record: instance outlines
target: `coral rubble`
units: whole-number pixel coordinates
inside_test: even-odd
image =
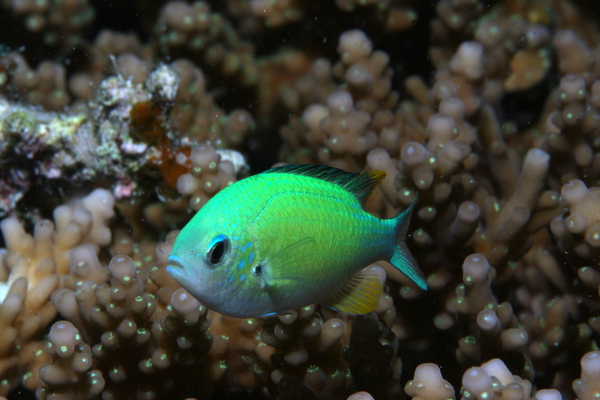
[[[0,398],[18,398],[20,392],[39,399],[224,398],[309,399],[488,399],[586,400],[600,397],[600,27],[587,2],[572,0],[359,0],[124,1],[120,2],[1,0],[0,7],[7,17],[0,51]],[[233,319],[209,310],[179,286],[164,270],[178,230],[216,193],[248,175],[281,163],[318,163],[354,171],[381,169],[387,175],[365,204],[367,211],[388,219],[417,199],[407,243],[427,277],[429,291],[422,291],[385,261],[369,266],[386,287],[374,314],[346,316],[316,304],[269,318]]]

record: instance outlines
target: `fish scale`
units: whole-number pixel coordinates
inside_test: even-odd
[[[404,242],[413,204],[394,219],[382,220],[364,211],[362,207],[367,197],[386,175],[379,170],[354,174],[326,166],[296,165],[276,168],[243,180],[221,191],[208,202],[179,233],[169,260],[168,272],[194,296],[209,308],[234,317],[255,317],[276,314],[318,302],[344,312],[359,314],[372,311],[377,305],[382,289],[378,276],[359,271],[371,263],[382,260],[389,261],[424,289],[428,286]]]

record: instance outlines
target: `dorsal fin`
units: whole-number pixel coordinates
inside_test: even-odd
[[[355,196],[362,205],[372,192],[381,182],[385,178],[386,173],[382,171],[374,170],[365,171],[360,173],[352,173],[331,167],[322,165],[303,164],[301,165],[287,165],[271,169],[264,173],[286,173],[306,176],[315,178],[338,185]]]

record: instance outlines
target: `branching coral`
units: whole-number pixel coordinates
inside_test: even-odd
[[[352,382],[346,359],[369,376],[368,382],[388,379],[392,370],[392,343],[381,339],[383,334],[393,343],[394,335],[382,328],[373,329],[378,323],[375,315],[366,320],[352,320],[333,312],[320,314],[311,306],[293,313],[263,320],[228,318],[207,310],[169,277],[164,268],[175,235],[171,234],[166,242],[157,247],[156,254],[144,254],[120,240],[120,245],[111,250],[120,254],[113,256],[107,266],[98,258],[97,248],[89,241],[70,250],[69,270],[61,272],[65,286],[54,289],[48,306],[66,320],[53,323],[41,359],[32,365],[20,365],[20,371],[39,367],[38,398],[52,398],[60,395],[72,398],[90,398],[96,396],[115,398],[127,398],[143,394],[148,398],[159,398],[176,393],[204,397],[212,390],[226,388],[232,392],[264,389],[275,394],[279,383],[286,377],[295,377],[313,393],[330,398],[342,398],[348,391]],[[10,305],[19,300],[17,290],[25,280],[21,277],[11,287],[11,291],[3,304],[2,315],[7,315]],[[392,302],[386,298],[377,310],[383,322],[394,316]],[[364,370],[366,365],[373,371],[380,366],[389,371],[380,377]],[[398,381],[391,380],[396,383],[384,391],[389,394],[397,392]],[[363,327],[355,330],[355,339],[350,338],[350,326]],[[17,328],[7,327],[5,335],[18,333]],[[362,347],[365,340],[373,342],[370,348]],[[34,389],[38,386],[30,379],[27,386]],[[386,279],[380,267],[377,273]],[[36,292],[42,289],[38,284]]]
[[[426,363],[418,366],[415,371],[414,379],[409,381],[405,387],[406,394],[416,400],[428,399],[433,400],[437,399],[440,400],[455,399],[454,389],[448,382],[444,380],[438,366],[431,363]]]
[[[246,111],[241,109],[234,110],[228,115],[214,103],[213,98],[206,88],[206,79],[202,70],[186,59],[179,59],[174,62],[172,66],[181,79],[177,93],[174,100],[175,104],[170,114],[174,128],[182,134],[186,134],[191,142],[198,143],[209,141],[219,148],[238,148],[246,135],[254,129],[252,116]]]
[[[41,341],[48,324],[57,316],[57,310],[50,300],[51,296],[62,284],[62,278],[69,273],[70,258],[77,246],[87,242],[87,251],[95,255],[99,248],[111,242],[111,232],[107,226],[114,213],[113,208],[114,198],[105,190],[98,189],[81,201],[59,207],[54,211],[54,223],[48,220],[41,220],[36,223],[33,236],[26,233],[22,225],[14,218],[4,219],[1,224],[3,236],[7,246],[1,263],[3,294],[0,310],[2,316],[2,330],[5,340],[0,357],[5,361],[2,373],[4,384],[1,392],[5,394],[20,381],[28,388],[33,389],[37,387],[38,366],[47,361],[47,355],[40,351],[44,347]]]
[[[221,3],[170,1],[112,3],[110,13],[101,1],[3,1],[0,7],[14,17],[7,21],[6,47],[0,47],[0,209],[4,248],[0,252],[0,396],[13,396],[12,389],[37,392],[38,398],[211,398],[215,397],[377,399],[406,395],[420,399],[588,399],[598,395],[598,336],[600,332],[599,173],[600,48],[597,21],[590,21],[567,0],[516,1],[440,0],[434,3],[412,1],[229,0]],[[429,291],[422,291],[384,261],[370,268],[381,276],[386,290],[374,315],[346,316],[316,305],[265,319],[232,319],[208,310],[171,280],[164,267],[177,231],[216,193],[230,184],[277,162],[325,164],[356,172],[375,168],[387,175],[365,204],[367,211],[389,219],[417,199],[406,242],[428,278]]]
[[[481,367],[473,367],[466,371],[463,377],[463,385],[462,394],[464,399],[478,399],[499,398],[526,399],[530,398],[532,387],[531,383],[527,380],[522,379],[518,376],[512,375],[504,363],[501,360],[493,359],[481,365]]]
[[[39,399],[55,398],[63,396],[77,398],[98,396],[101,392],[105,383],[100,370],[90,370],[92,363],[91,349],[84,344],[78,331],[70,322],[60,321],[51,326],[45,351],[56,358],[54,364],[43,364],[40,368],[40,379],[44,385],[37,390],[36,394]],[[58,387],[76,386],[67,393],[51,392],[46,385],[52,385]]]
[[[74,48],[83,45],[83,32],[89,28],[95,17],[95,11],[88,0],[59,2],[45,1],[14,1],[6,0],[2,2],[3,8],[10,10],[11,16],[17,20],[28,31],[34,34],[35,39],[42,41],[46,45],[60,48],[67,53],[72,52]]]
[[[63,317],[67,318],[87,348],[88,363],[95,368],[92,374],[94,380],[103,381],[102,387],[86,386],[88,397],[101,392],[103,397],[126,398],[143,394],[153,398],[164,396],[165,391],[181,385],[203,366],[203,356],[210,349],[211,339],[207,333],[206,309],[182,289],[174,290],[149,280],[150,274],[146,270],[137,268],[130,257],[118,254],[112,258],[107,268],[101,265],[94,252],[80,252],[72,257],[72,266],[87,266],[87,271],[70,277],[68,286],[54,293],[52,300]],[[41,392],[46,396],[64,391],[72,396],[82,389],[77,381],[63,382],[45,378],[43,366],[41,370]],[[56,369],[65,361],[54,356]]]
[[[385,143],[385,139],[397,134],[393,131],[383,131],[394,120],[390,110],[396,103],[398,94],[391,89],[391,70],[389,66],[389,57],[383,51],[374,51],[372,43],[361,30],[351,30],[340,35],[338,50],[340,61],[332,66],[325,60],[315,61],[309,74],[298,80],[294,88],[286,92],[283,97],[284,104],[291,110],[298,111],[305,107],[302,113],[302,121],[292,120],[289,127],[283,128],[282,133],[285,140],[292,140],[295,147],[301,146],[298,155],[284,155],[291,162],[305,161],[308,152],[322,163],[347,169],[358,169],[368,151]],[[342,82],[337,91],[334,79]],[[290,135],[299,136],[302,142],[294,144],[299,139]],[[319,87],[318,91],[312,90],[314,86]]]
[[[310,16],[317,11],[313,9],[315,5],[305,1],[291,0],[277,0],[273,1],[263,0],[251,0],[244,8],[240,7],[235,14],[240,14],[244,12],[261,21],[268,28],[278,28],[282,26],[297,23],[303,19],[310,18]],[[395,4],[392,2],[372,0],[363,1],[351,0],[335,0],[335,6],[340,10],[346,12],[369,12],[374,11],[374,17],[378,23],[382,24],[387,31],[396,31],[410,28],[416,22],[417,16],[415,11],[406,5],[400,4]],[[257,25],[248,20],[247,24]]]
[[[581,378],[574,381],[573,384],[573,388],[579,399],[593,398],[597,396],[600,390],[597,379],[595,379],[600,371],[598,362],[600,354],[597,350],[584,355],[581,360]]]
[[[206,65],[219,71],[228,77],[235,77],[247,85],[255,83],[258,70],[251,43],[241,40],[227,19],[219,13],[212,11],[209,2],[198,1],[190,5],[182,1],[169,2],[162,8],[155,28],[156,42],[160,47],[160,51],[167,54],[183,50],[196,56]]]

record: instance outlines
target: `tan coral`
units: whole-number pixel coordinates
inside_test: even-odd
[[[10,70],[9,77],[11,85],[20,92],[24,100],[30,104],[42,106],[47,110],[60,110],[70,103],[71,99],[67,90],[67,76],[65,67],[63,65],[54,63],[50,61],[45,61],[38,65],[35,71],[30,67],[24,57],[20,53],[15,53],[10,56],[14,64],[14,68]]]
[[[254,122],[252,117],[246,110],[240,109],[233,110],[228,114],[216,105],[212,96],[206,89],[206,79],[203,71],[187,59],[178,59],[171,65],[181,79],[178,87],[174,106],[170,113],[170,117],[174,128],[179,131],[179,135],[186,138],[186,142],[196,144],[209,141],[218,148],[238,148],[242,143],[244,139],[254,128]]]
[[[566,218],[561,216],[556,218],[552,224],[552,231],[557,237],[562,248],[574,248],[579,255],[585,258],[591,258],[595,253],[600,234],[598,234],[600,220],[598,220],[598,212],[600,209],[600,203],[598,195],[598,189],[595,187],[588,189],[582,181],[578,180],[573,180],[563,185],[561,190],[562,198],[569,207],[569,214]]]
[[[591,351],[584,355],[581,360],[581,378],[574,381],[573,384],[573,389],[580,400],[596,397],[600,392],[598,381],[595,377],[600,373],[600,367],[598,362],[600,357],[600,352],[596,351]]]
[[[220,154],[211,145],[207,144],[193,149],[190,157],[192,165],[192,169],[190,173],[181,175],[177,182],[177,188],[180,193],[184,195],[190,195],[190,205],[192,209],[197,210],[201,208],[211,197],[219,191],[235,182],[236,178],[236,171],[233,163],[227,160],[223,160]]]
[[[192,4],[180,1],[166,3],[161,9],[155,25],[156,43],[160,51],[164,54],[184,48],[188,54],[192,53],[207,65],[217,69],[226,76],[235,78],[245,85],[256,84],[258,68],[251,44],[242,40],[223,15],[212,10],[208,2],[197,1]]]
[[[425,363],[420,365],[416,368],[414,377],[412,380],[408,381],[405,387],[405,392],[415,400],[440,400],[455,399],[454,389],[442,376],[439,368],[436,364],[430,363]]]
[[[503,82],[505,90],[508,92],[522,91],[532,87],[539,83],[545,77],[551,65],[549,52],[545,49],[541,50],[527,50],[519,50],[510,60],[510,67],[511,73]]]
[[[597,157],[594,152],[593,146],[598,130],[598,110],[594,105],[593,85],[590,92],[583,75],[571,73],[561,77],[559,89],[554,95],[558,109],[547,113],[545,122],[547,131],[544,142],[555,159],[562,161],[555,168],[557,173],[561,175],[561,180],[563,184],[569,180],[575,178],[577,168],[587,168],[591,177],[599,174]]]
[[[250,3],[250,9],[253,15],[258,18],[264,20],[265,25],[270,28],[277,28],[290,23],[296,22],[305,16],[301,1],[295,0],[280,0],[276,1],[264,0],[252,0]]]
[[[48,217],[46,200],[61,203],[72,187],[50,198],[24,199],[15,210],[33,221],[33,233],[10,217],[1,226],[12,235],[0,255],[0,281],[12,283],[0,308],[0,393],[5,394],[21,380],[27,390],[38,386],[40,365],[44,363],[41,393],[83,396],[88,371],[102,371],[104,398],[116,393],[154,397],[216,396],[251,391],[250,396],[343,398],[360,389],[354,398],[398,398],[401,374],[416,379],[404,390],[423,399],[453,397],[444,379],[458,389],[463,371],[463,398],[555,400],[595,395],[600,274],[597,265],[597,182],[600,175],[599,145],[600,71],[597,26],[567,0],[505,0],[484,8],[477,0],[438,0],[433,15],[412,33],[390,34],[414,23],[413,1],[253,1],[272,17],[269,28],[250,12],[250,1],[230,0],[211,10],[207,2],[129,5],[141,15],[132,32],[156,30],[144,44],[136,33],[99,32],[94,41],[80,34],[91,20],[84,18],[63,40],[39,43],[46,51],[32,61],[32,41],[73,28],[69,19],[60,27],[45,17],[55,8],[54,19],[89,8],[87,2],[37,3],[28,0],[4,4],[24,19],[10,22],[24,27],[22,61],[5,52],[0,56],[0,114],[38,116],[29,106],[15,108],[16,101],[58,107],[65,103],[85,116],[103,78],[114,72],[121,74],[100,88],[105,102],[96,112],[102,133],[76,147],[83,160],[74,174],[86,173],[99,153],[112,159],[108,169],[88,180],[89,186],[110,185],[105,180],[118,174],[119,219],[109,227],[111,203],[95,217],[81,205],[56,210],[54,226],[37,215]],[[200,205],[241,174],[222,149],[233,147],[261,157],[260,145],[280,131],[285,143],[277,160],[296,163],[325,163],[353,170],[381,169],[388,175],[364,207],[377,216],[391,218],[417,198],[406,242],[427,275],[428,291],[421,291],[389,264],[385,291],[375,316],[349,317],[316,307],[265,320],[233,320],[206,310],[170,278],[164,267],[177,229],[190,218],[189,199]],[[134,99],[159,55],[173,60],[182,83],[173,99],[146,90],[143,98],[175,105],[158,125],[163,140],[146,138],[142,147],[127,138],[128,102],[111,103],[110,89]],[[31,169],[15,169],[11,151],[18,151],[25,164],[41,155],[27,139],[30,125],[13,123],[9,138],[0,134],[0,198],[5,204],[23,193],[6,189],[9,178],[30,185],[29,171],[57,172],[43,163]],[[146,147],[155,147],[158,161],[150,168],[122,179],[119,161],[132,162]],[[73,328],[67,341],[58,340],[45,313],[53,309],[48,296],[61,308],[60,323],[69,320],[85,343],[77,342]],[[419,51],[400,54],[390,43],[429,34],[428,61]],[[163,179],[167,170],[171,190],[133,187],[158,171]],[[93,366],[74,364],[51,348],[62,343],[77,356],[91,354]],[[127,150],[124,154],[94,144],[109,135]],[[56,159],[70,161],[60,135]],[[128,191],[136,192],[143,202],[131,205]],[[53,385],[81,376],[83,384]],[[582,362],[581,376],[573,383],[575,366]],[[43,28],[51,30],[32,36],[26,30]],[[40,338],[50,329],[48,350]],[[29,320],[27,308],[43,310]],[[336,28],[348,30],[336,42]],[[34,190],[55,190],[54,182]],[[79,50],[90,56],[82,64]],[[167,159],[169,169],[156,166]],[[118,361],[122,353],[130,364]]]
[[[154,271],[136,267],[132,259],[125,255],[114,255],[107,268],[100,263],[93,252],[74,254],[72,264],[85,263],[93,267],[88,273],[70,277],[67,281],[70,285],[55,292],[52,299],[62,316],[76,327],[83,341],[91,350],[89,354],[91,361],[105,381],[104,387],[100,389],[103,396],[112,396],[116,398],[125,398],[139,390],[159,396],[171,384],[173,377],[170,371],[182,371],[186,366],[198,368],[202,363],[202,355],[210,349],[211,337],[205,333],[208,324],[205,318],[206,309],[182,289],[174,290],[169,286],[173,280],[163,278]],[[59,385],[51,381],[45,381],[47,385],[46,392],[52,394],[62,391],[72,394],[79,390],[74,381]],[[138,379],[139,388],[129,387],[125,390],[124,382],[130,379]],[[154,277],[154,281],[149,280],[150,275]]]
[[[505,351],[515,354],[522,351],[529,342],[529,336],[526,330],[518,326],[511,304],[507,302],[498,303],[491,290],[492,280],[495,272],[490,266],[484,256],[477,254],[472,254],[466,258],[463,264],[463,284],[456,288],[455,309],[459,314],[469,318],[476,324],[477,330],[471,329],[472,334],[460,339],[457,352],[457,358],[462,365],[472,365],[498,353],[494,350],[499,347]],[[485,343],[497,343],[497,345],[488,347],[483,345]]]
[[[69,256],[79,244],[88,243],[89,251],[95,255],[97,251],[111,241],[111,231],[106,227],[113,215],[112,205],[114,200],[109,192],[99,189],[83,199],[60,207],[55,210],[56,227],[50,220],[39,220],[33,235],[27,234],[17,219],[9,218],[2,221],[2,230],[7,246],[6,252],[2,258],[2,268],[8,293],[0,305],[0,314],[4,315],[3,323],[5,335],[15,334],[6,344],[0,356],[10,368],[0,371],[0,375],[8,384],[3,389],[7,391],[13,387],[22,379],[25,386],[35,390],[38,385],[37,380],[39,364],[48,361],[45,354],[39,352],[36,358],[31,352],[38,348],[46,327],[56,317],[56,309],[50,301],[51,296],[62,284],[62,278],[69,273]]]
[[[93,364],[91,350],[82,340],[77,329],[68,321],[59,321],[52,325],[45,350],[49,354],[55,357],[53,364],[45,364],[40,367],[40,376],[41,386],[36,392],[36,397],[43,400],[62,396],[74,398],[78,396],[83,397],[90,397],[99,395],[104,387],[104,379],[100,370],[91,370]],[[50,386],[63,387],[72,385],[76,387],[66,392],[50,390]]]
[[[479,400],[488,399],[502,399],[508,397],[512,399],[529,399],[532,391],[532,383],[512,374],[501,360],[497,359],[492,359],[481,365],[481,367],[473,367],[466,371],[462,381],[463,387],[461,391],[463,399],[475,399]]]
[[[305,107],[302,115],[303,121],[291,120],[289,135],[285,129],[282,134],[295,147],[306,146],[306,150],[322,163],[350,170],[358,170],[358,165],[362,163],[367,152],[377,146],[380,141],[387,145],[386,139],[396,134],[396,130],[392,129],[385,133],[385,129],[394,122],[390,110],[396,103],[398,95],[391,87],[391,70],[389,66],[389,56],[382,51],[374,50],[370,39],[361,31],[356,29],[342,33],[338,44],[339,62],[332,66],[324,60],[317,60],[313,65],[311,72],[299,80],[295,88],[284,93],[283,102],[292,109],[297,110],[312,100],[320,104],[312,104]],[[298,128],[303,133],[302,142],[291,136]],[[345,83],[335,91],[334,79]],[[306,151],[300,151],[295,157],[306,157]],[[313,91],[315,85],[319,90]]]
[[[37,34],[42,33],[37,39],[49,45],[61,47],[69,54],[75,47],[81,45],[85,31],[92,23],[95,16],[94,8],[87,0],[75,2],[64,2],[56,3],[44,1],[34,1],[26,0],[16,2],[10,1],[4,2],[3,6],[10,10],[14,18],[20,22],[26,30]]]

